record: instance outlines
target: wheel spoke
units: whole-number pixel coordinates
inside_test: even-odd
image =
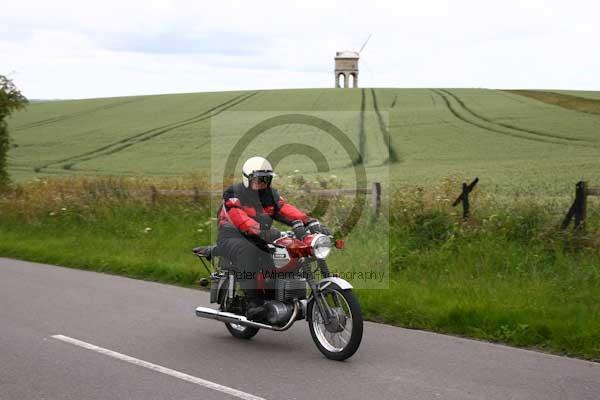
[[[332,333],[326,330],[323,332],[325,332],[326,340],[330,343],[332,343],[333,342]]]
[[[342,348],[342,350],[345,346],[345,341],[340,334],[336,334],[337,341],[338,343],[338,347]]]
[[[338,335],[334,333],[332,333],[332,342],[335,346],[337,348],[341,347],[338,345],[340,344]]]
[[[351,336],[351,331],[344,329],[341,333],[340,331],[340,335],[347,343],[350,340]]]
[[[339,337],[340,337],[340,341],[342,345],[342,347],[346,347],[347,343],[348,345],[349,340],[344,337],[344,336],[340,334]]]

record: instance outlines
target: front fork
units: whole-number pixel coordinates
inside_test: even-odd
[[[315,282],[313,271],[312,271],[310,261],[304,265],[304,270],[307,282],[311,290],[316,305],[323,319],[325,324],[329,324],[332,318],[332,314],[330,308],[327,304],[321,292],[317,282]],[[329,277],[330,273],[326,261],[318,259],[317,262],[317,268],[323,277]],[[306,315],[306,319],[309,320],[313,316]],[[338,299],[334,297],[334,301],[337,303]]]

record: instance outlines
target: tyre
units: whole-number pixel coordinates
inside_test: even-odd
[[[258,328],[244,326],[237,324],[228,323],[224,323],[227,329],[230,333],[233,336],[240,339],[250,339],[258,333],[260,329]],[[222,311],[226,311],[227,290],[228,286],[228,282],[229,278],[227,278],[221,289],[220,293],[218,293],[219,304]]]
[[[231,334],[233,336],[240,339],[250,339],[258,333],[260,329],[258,328],[244,326],[236,324],[226,323],[225,324],[226,327]]]
[[[359,304],[351,289],[342,290],[336,283],[331,283],[326,289],[321,292],[327,306],[331,310],[333,317],[331,324],[326,325],[314,298],[310,301],[307,307],[307,317],[312,338],[319,350],[329,359],[341,361],[351,357],[359,348],[363,333],[363,320]]]

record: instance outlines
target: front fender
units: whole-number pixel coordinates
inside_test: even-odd
[[[317,287],[319,291],[326,289],[330,284],[334,283],[339,286],[343,290],[352,289],[353,287],[349,282],[341,278],[337,277],[328,277],[321,280],[317,283]],[[315,297],[316,293],[312,293],[307,300],[307,303],[314,303],[309,307],[311,310],[314,305]],[[309,323],[312,319],[307,307],[307,309],[304,314],[307,321]]]
[[[341,278],[337,277],[328,277],[319,281],[318,286],[319,289],[322,290],[326,288],[329,284],[334,283],[338,285],[342,290],[351,289],[354,287],[347,281]]]

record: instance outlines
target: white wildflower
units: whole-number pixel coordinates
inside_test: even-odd
[[[153,228],[147,227],[144,229],[144,233],[149,233],[152,229]]]

